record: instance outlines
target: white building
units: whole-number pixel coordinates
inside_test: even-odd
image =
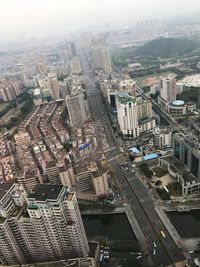
[[[166,102],[166,103],[171,102],[176,100],[176,78],[168,77],[164,78],[161,78],[160,81],[160,98]]]
[[[138,127],[137,110],[137,106],[135,98],[127,95],[123,97],[123,96],[118,95],[117,102],[117,113],[120,129],[124,135],[130,135],[134,136],[134,137],[138,135]]]
[[[154,144],[156,147],[160,147],[161,148],[165,146],[171,146],[172,144],[172,131],[170,129],[166,128],[162,129],[158,127],[156,127],[153,133],[154,135]]]
[[[40,88],[37,88],[33,90],[33,101],[35,106],[38,106],[42,104],[42,93]]]
[[[148,101],[143,103],[140,99],[136,99],[136,98],[125,93],[121,94],[118,95],[117,100],[117,110],[118,122],[123,135],[127,135],[129,136],[136,137],[140,135],[142,133],[146,133],[152,131],[155,127],[155,120],[152,116],[152,111],[148,113],[148,109],[151,109],[151,102],[149,103]],[[145,111],[144,113],[142,112]]]

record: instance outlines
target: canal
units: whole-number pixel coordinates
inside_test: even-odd
[[[170,212],[166,212],[167,215],[173,225],[176,229],[179,234],[182,238],[200,238],[200,210],[193,210],[190,212],[175,212],[177,211]]]
[[[96,236],[107,237],[111,240],[132,240],[132,241],[136,240],[136,238],[134,234],[127,218],[125,214],[121,213],[123,214],[114,214],[92,215],[82,215],[83,222],[86,232],[87,237],[92,238]]]

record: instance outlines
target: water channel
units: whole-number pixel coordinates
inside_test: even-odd
[[[87,237],[92,238],[96,236],[107,237],[111,240],[136,240],[136,238],[134,234],[127,218],[125,214],[105,214],[101,215],[82,215],[83,222],[86,232]]]
[[[179,234],[182,238],[200,238],[200,210],[193,210],[190,212],[177,212],[175,211],[166,213],[171,222],[176,229]]]

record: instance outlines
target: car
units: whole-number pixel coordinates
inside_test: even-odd
[[[153,242],[154,247],[156,248],[157,247],[155,242]]]
[[[137,260],[143,257],[140,255],[136,257]]]
[[[153,253],[154,257],[156,254],[156,250],[154,248]]]

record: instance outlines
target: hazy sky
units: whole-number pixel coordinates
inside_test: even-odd
[[[200,13],[200,0],[0,0],[0,9],[1,13],[0,18],[0,38],[5,39],[23,34],[27,36],[53,35],[75,30],[92,24],[101,23],[106,23],[118,21],[139,20],[138,19],[164,17],[162,18],[171,17],[177,15],[190,15]]]

